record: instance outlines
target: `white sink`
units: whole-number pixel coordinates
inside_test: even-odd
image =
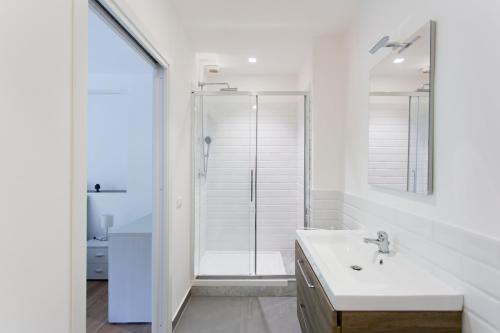
[[[377,238],[375,234],[369,234],[362,230],[298,230],[298,241],[311,264],[334,308],[339,311],[460,311],[463,307],[463,295],[459,293],[427,271],[414,264],[401,253],[380,254],[376,245],[363,243],[363,237]],[[363,268],[359,270],[352,269],[354,265]]]

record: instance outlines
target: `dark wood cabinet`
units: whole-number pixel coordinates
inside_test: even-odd
[[[462,315],[461,311],[336,311],[330,302],[322,286],[302,250],[298,242],[296,242],[296,261],[295,266],[297,285],[297,313],[303,333],[461,333],[461,319]]]

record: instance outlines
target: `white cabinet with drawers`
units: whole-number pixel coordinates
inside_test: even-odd
[[[87,241],[87,280],[108,280],[108,241],[100,241],[92,239]]]
[[[113,228],[109,233],[109,279],[108,290],[109,294],[108,321],[112,323],[143,323],[152,321],[152,222],[152,215],[149,214],[126,225]]]

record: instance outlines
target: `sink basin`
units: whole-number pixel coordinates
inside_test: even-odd
[[[463,296],[430,273],[414,264],[403,253],[380,254],[376,245],[363,243],[363,237],[375,237],[362,230],[297,230],[298,241],[330,300],[337,311],[460,311],[463,306]]]

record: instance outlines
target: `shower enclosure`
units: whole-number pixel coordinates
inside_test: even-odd
[[[194,118],[193,133],[195,212],[195,250],[194,271],[197,278],[216,277],[272,276],[278,277],[294,275],[294,252],[295,230],[308,227],[309,177],[309,98],[307,92],[212,92],[202,91],[193,93],[193,106]]]

